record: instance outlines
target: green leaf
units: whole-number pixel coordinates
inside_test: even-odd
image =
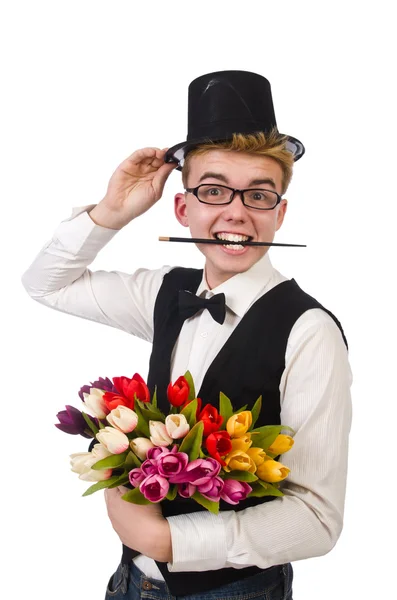
[[[180,414],[184,415],[191,429],[196,423],[196,419],[197,403],[198,405],[197,399],[194,399],[184,408]]]
[[[204,497],[198,492],[196,492],[190,497],[194,500],[199,504],[214,514],[218,514],[219,510],[219,502],[217,502],[211,501]]]
[[[176,484],[172,485],[171,484],[168,492],[166,496],[166,499],[171,501],[174,500],[177,494],[177,489],[178,489]]]
[[[119,454],[114,454],[98,461],[91,466],[91,469],[96,470],[100,470],[112,468],[116,468],[124,465],[129,449],[124,452]]]
[[[189,432],[183,440],[179,448],[178,452],[185,452],[189,457],[189,461],[196,460],[199,456],[202,442],[204,427],[204,423],[200,420]]]
[[[99,418],[99,429],[104,429],[105,427],[105,426]]]
[[[261,411],[262,405],[262,396],[259,396],[259,397],[256,401],[251,411],[252,415],[252,424],[250,429],[254,427],[257,421]]]
[[[269,446],[273,443],[279,434],[283,426],[281,425],[266,425],[251,431],[252,447],[259,447],[266,451]]]
[[[138,417],[138,423],[137,428],[142,435],[143,437],[150,438],[150,432],[148,422],[145,418],[139,405],[139,401],[135,401],[134,408],[134,410]]]
[[[154,391],[153,396],[151,402],[152,406],[155,408],[157,408],[157,387],[156,385]]]
[[[118,476],[118,478],[113,484],[108,487],[111,488],[112,488],[124,485],[127,483],[129,483],[129,480],[128,473],[124,472],[123,474]]]
[[[141,410],[143,417],[148,424],[150,420],[165,422],[165,416],[158,408],[154,407],[152,403],[147,403],[137,400],[136,400],[134,404],[135,411],[137,404]]]
[[[104,480],[97,482],[93,485],[88,488],[83,494],[83,496],[87,496],[93,494],[93,493],[102,489],[109,488],[115,481],[119,479],[119,478],[118,474],[117,476],[113,476],[106,480]]]
[[[245,405],[237,410],[234,414],[238,414],[246,410],[248,405],[247,403],[246,405]]]
[[[226,425],[228,420],[233,414],[233,407],[231,402],[229,398],[222,392],[220,392],[220,396],[219,405],[220,409],[219,411],[223,419],[222,425],[221,429],[226,429]]]
[[[128,454],[125,462],[124,467],[129,470],[133,468],[137,468],[141,467],[142,463],[142,462],[136,454],[131,450]]]
[[[196,397],[195,388],[192,376],[189,370],[185,372],[184,376],[187,381],[189,385],[189,391],[188,400],[194,400]]]
[[[99,430],[98,428],[87,413],[83,412],[82,411],[82,415],[85,421],[92,432],[94,432],[93,433],[95,437]]]
[[[140,491],[138,487],[124,494],[121,498],[126,501],[136,504],[143,505],[150,504],[150,501],[146,499],[142,493]]]
[[[283,496],[284,494],[278,489],[271,484],[270,483],[266,483],[260,480],[259,480],[251,485],[252,489],[253,490],[249,493],[249,497],[253,497],[276,496]]]
[[[235,471],[225,472],[222,475],[223,479],[233,479],[238,481],[249,482],[253,482],[258,480],[258,477],[254,474],[248,471],[234,470]]]

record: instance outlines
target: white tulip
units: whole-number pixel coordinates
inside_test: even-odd
[[[133,452],[142,460],[146,460],[148,450],[155,446],[148,438],[139,437],[130,441],[130,446]]]
[[[78,473],[80,479],[94,482],[108,479],[112,474],[112,469],[95,470],[91,469],[91,466],[98,461],[112,454],[101,444],[96,444],[91,452],[77,453],[70,455],[71,461],[72,471]]]
[[[112,454],[120,454],[124,452],[129,446],[129,439],[124,433],[119,430],[112,427],[105,427],[97,433],[96,437],[100,443],[104,445],[107,450]]]
[[[149,423],[150,437],[151,442],[156,446],[167,446],[171,444],[173,440],[168,434],[165,426],[162,422],[158,421],[151,421],[150,419]]]
[[[91,453],[96,462],[105,458],[112,455],[112,454],[103,444],[99,443],[94,445],[92,450]]]
[[[81,474],[86,473],[90,468],[92,464],[97,461],[92,460],[92,456],[91,452],[85,452],[81,453],[75,453],[70,455],[71,461],[71,470],[76,473]]]
[[[83,393],[84,399],[84,403],[85,412],[89,411],[94,416],[100,419],[105,418],[109,412],[103,399],[105,392],[96,388],[91,388],[90,393]]]
[[[118,429],[124,433],[128,433],[134,430],[138,423],[138,417],[136,413],[131,409],[123,405],[119,405],[119,406],[111,411],[107,416],[107,421],[114,427]]]
[[[189,432],[190,428],[185,416],[181,414],[171,414],[166,417],[165,422],[166,429],[169,436],[174,439],[178,439],[182,438]]]

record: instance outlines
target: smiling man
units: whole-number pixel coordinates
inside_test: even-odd
[[[23,276],[23,283],[31,297],[47,306],[121,329],[153,343],[147,382],[152,392],[157,385],[159,405],[167,410],[166,387],[189,369],[204,403],[218,404],[220,390],[230,397],[235,409],[247,404],[250,409],[260,394],[264,399],[258,425],[282,423],[295,429],[295,445],[282,462],[292,471],[283,484],[284,497],[249,498],[234,507],[221,501],[219,515],[211,514],[189,499],[182,498],[156,505],[138,506],[122,501],[122,488],[105,491],[109,519],[123,544],[123,559],[109,582],[107,597],[130,600],[138,597],[209,599],[253,597],[271,600],[292,600],[292,562],[325,554],[333,548],[342,530],[351,411],[350,390],[351,378],[345,337],[337,317],[271,266],[267,246],[246,246],[242,241],[271,242],[284,220],[288,203],[283,197],[291,180],[293,163],[304,154],[302,142],[277,130],[269,82],[259,75],[235,70],[201,76],[189,86],[189,127],[187,140],[167,150],[148,148],[137,151],[121,163],[111,177],[105,197],[97,204],[75,209],[71,217],[63,222]],[[175,166],[182,170],[184,190],[175,195],[175,217],[196,238],[222,242],[197,244],[206,259],[203,270],[167,266],[156,270],[137,269],[134,273],[90,271],[88,265],[117,232],[153,206],[161,197],[166,180]],[[222,310],[216,317],[199,303],[216,295]],[[191,300],[194,309],[187,314],[183,311]]]

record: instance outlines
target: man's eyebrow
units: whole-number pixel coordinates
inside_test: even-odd
[[[206,172],[199,178],[199,183],[206,179],[217,179],[227,184],[229,183],[227,177],[220,173],[210,172]],[[257,185],[269,185],[276,189],[276,184],[272,178],[264,178],[260,179],[255,179],[251,181],[247,186],[250,187]]]
[[[219,173],[210,172],[206,172],[200,177],[199,182],[199,183],[205,179],[218,179],[224,182],[224,183],[228,183],[228,179],[223,175]]]
[[[266,178],[262,179],[256,179],[251,181],[249,185],[249,186],[258,185],[263,185],[263,184],[272,186],[275,190],[276,189],[276,185],[273,179],[271,178]]]

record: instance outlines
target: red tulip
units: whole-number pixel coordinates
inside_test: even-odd
[[[204,408],[199,415],[198,420],[203,421],[204,425],[204,430],[203,434],[205,438],[206,437],[213,432],[218,431],[223,421],[223,416],[219,415],[218,411],[213,405],[207,404]]]
[[[205,442],[206,448],[210,455],[218,461],[222,466],[226,466],[226,462],[220,456],[231,453],[232,447],[230,436],[227,431],[219,431],[209,434]]]
[[[113,382],[118,392],[105,392],[103,399],[107,407],[110,411],[116,408],[120,405],[126,406],[131,409],[134,410],[135,394],[137,399],[143,402],[150,402],[150,393],[146,384],[140,375],[136,373],[131,379],[127,377],[114,377]]]
[[[180,376],[175,382],[174,384],[170,383],[167,389],[167,394],[168,400],[171,405],[178,407],[182,405],[187,401],[189,393],[189,384],[184,376]]]

